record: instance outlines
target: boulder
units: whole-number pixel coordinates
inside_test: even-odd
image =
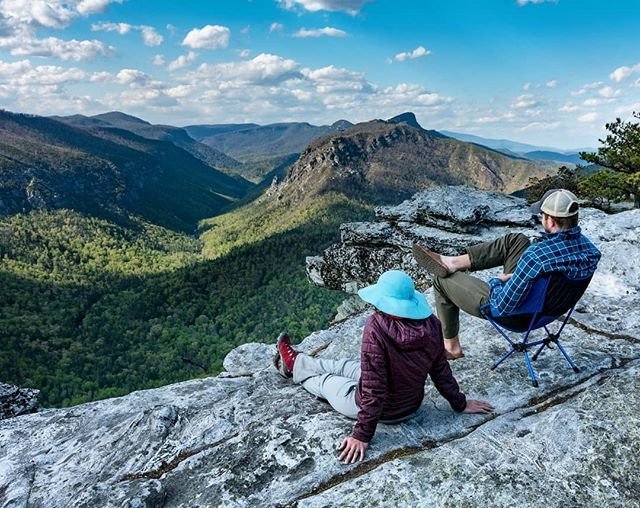
[[[38,398],[39,394],[39,390],[21,388],[11,385],[0,383],[0,420],[17,416],[33,412],[37,410],[39,406]]]

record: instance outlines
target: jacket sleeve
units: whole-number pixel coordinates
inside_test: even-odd
[[[433,316],[437,326],[435,327],[437,335],[435,356],[432,368],[429,374],[436,388],[439,392],[450,404],[453,410],[457,412],[462,412],[466,407],[466,397],[460,390],[458,383],[454,377],[447,359],[442,339],[441,325],[439,320]]]
[[[490,291],[491,314],[496,317],[508,315],[515,310],[524,299],[533,282],[542,272],[542,265],[534,249],[530,248],[521,257],[512,276],[506,283],[502,283],[499,279],[492,279],[489,281]]]
[[[373,328],[372,323],[368,322],[363,334],[361,357],[361,377],[359,382],[360,398],[360,409],[357,415],[357,420],[351,436],[363,442],[368,442],[372,439],[383,410],[383,406],[387,390],[387,362],[385,352],[381,343],[381,338]]]

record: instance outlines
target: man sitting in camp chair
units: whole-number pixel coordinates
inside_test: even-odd
[[[532,245],[524,234],[508,234],[495,240],[468,247],[466,255],[446,256],[438,254],[421,245],[413,244],[413,254],[418,264],[434,275],[434,285],[437,314],[442,323],[445,348],[448,360],[464,357],[459,338],[459,309],[483,319],[481,307],[489,302],[494,317],[509,315],[525,298],[534,281],[543,274],[560,271],[570,279],[586,279],[593,275],[601,256],[600,252],[581,232],[578,222],[578,202],[575,195],[565,189],[554,189],[545,193],[542,199],[530,206],[533,214],[540,214],[546,237]],[[503,273],[487,282],[462,272],[488,269],[503,266]]]

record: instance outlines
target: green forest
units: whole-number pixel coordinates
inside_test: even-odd
[[[1,381],[40,389],[43,406],[67,406],[221,372],[224,356],[233,348],[246,342],[273,342],[280,331],[287,329],[297,340],[326,326],[345,295],[310,285],[304,271],[305,256],[318,254],[338,238],[340,222],[362,219],[372,213],[369,207],[328,197],[324,202],[303,212],[281,209],[277,228],[272,231],[262,231],[258,215],[246,216],[239,210],[204,224],[199,239],[150,224],[136,217],[116,223],[67,210],[35,211],[0,218],[0,357]],[[272,224],[274,212],[263,211]]]

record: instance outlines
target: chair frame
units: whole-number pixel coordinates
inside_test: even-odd
[[[578,297],[569,308],[556,315],[544,315],[546,297],[554,274],[565,276],[558,271],[539,277],[530,289],[525,302],[518,307],[517,312],[508,316],[493,317],[489,303],[483,305],[480,309],[482,314],[510,345],[510,350],[499,359],[491,368],[492,371],[516,352],[523,353],[526,366],[533,386],[538,388],[539,384],[531,361],[536,361],[545,348],[554,349],[551,344],[555,344],[575,373],[581,372],[579,368],[573,361],[560,342],[559,338],[565,326],[569,320],[579,300],[586,289],[591,277],[574,281],[578,283],[582,283],[584,287],[579,289]],[[525,318],[531,314],[528,325],[520,326],[513,326],[499,322],[501,318],[514,318],[519,316]],[[532,331],[544,328],[546,335],[543,339],[529,342]],[[566,313],[557,332],[553,333],[548,328],[549,324],[560,319]],[[525,335],[519,343],[511,339],[504,330]],[[530,359],[529,349],[538,348]]]

